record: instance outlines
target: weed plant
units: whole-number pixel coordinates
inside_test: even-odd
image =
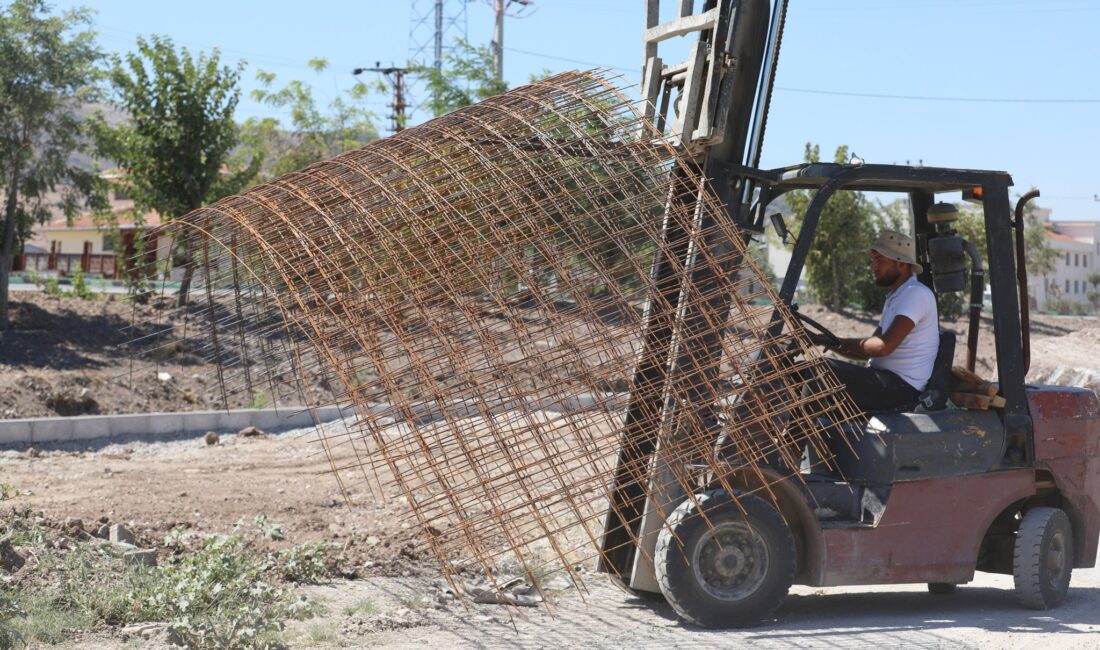
[[[272,578],[296,582],[320,582],[332,576],[338,565],[331,557],[334,545],[324,542],[299,545],[282,552],[264,552],[256,548],[254,537],[276,526],[263,517],[254,521],[257,530],[249,534],[238,529],[233,535],[207,537],[196,551],[185,550],[180,531],[174,531],[165,539],[166,557],[160,566],[150,567],[125,561],[123,547],[95,540],[85,541],[62,535],[34,520],[29,509],[12,509],[12,516],[0,528],[0,536],[37,560],[32,574],[21,577],[21,584],[0,580],[0,650],[40,644],[61,643],[78,631],[102,625],[119,626],[144,622],[168,622],[188,648],[262,649],[279,647],[284,620],[309,618],[319,613],[319,606],[295,595],[292,588],[275,585]]]

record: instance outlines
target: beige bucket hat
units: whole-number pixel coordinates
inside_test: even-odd
[[[915,244],[913,238],[903,233],[891,230],[884,230],[877,237],[872,245],[866,252],[875,251],[887,258],[909,264],[913,267],[914,274],[918,275],[923,272],[923,267],[915,260]]]

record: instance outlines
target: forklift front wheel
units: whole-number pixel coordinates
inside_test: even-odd
[[[1015,591],[1021,604],[1030,609],[1048,609],[1060,605],[1067,595],[1073,564],[1073,536],[1071,524],[1065,512],[1057,508],[1038,507],[1027,511],[1021,520],[1015,542],[1013,568]]]
[[[739,495],[737,502],[723,489],[697,495],[681,504],[673,513],[659,535],[655,551],[655,573],[661,591],[677,613],[687,621],[705,627],[744,627],[757,624],[774,612],[785,598],[793,581],[797,564],[795,541],[782,515],[767,501],[753,495]]]

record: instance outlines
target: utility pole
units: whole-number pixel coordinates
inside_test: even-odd
[[[404,78],[408,68],[394,66],[386,67],[380,67],[380,62],[376,62],[376,66],[371,68],[355,68],[351,73],[356,76],[364,72],[377,72],[385,75],[392,85],[393,101],[389,106],[394,110],[389,117],[392,121],[391,132],[397,133],[404,129],[406,120],[405,83]]]
[[[458,43],[465,42],[467,35],[467,4],[472,0],[410,0],[410,13],[409,48],[407,62],[407,67],[420,66],[432,66],[437,73],[441,73],[446,55],[458,51]],[[422,79],[418,80],[414,75],[408,82],[414,86],[412,92],[416,99],[409,111],[416,113],[425,110],[429,104],[429,98]]]
[[[442,68],[443,48],[443,0],[436,0],[435,5],[434,59],[434,67],[437,72],[441,72]]]
[[[496,81],[503,81],[503,58],[504,20],[508,8],[513,4],[521,5],[524,7],[530,6],[533,0],[491,0],[494,4],[495,20],[494,36],[491,46],[493,58],[494,74]]]

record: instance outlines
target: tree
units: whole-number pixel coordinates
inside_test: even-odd
[[[869,271],[865,252],[870,245],[874,235],[874,208],[861,192],[840,191],[832,196],[822,210],[812,246],[806,260],[807,283],[817,299],[831,310],[840,311],[857,301],[868,307],[874,307],[867,303],[868,286],[874,286]],[[787,201],[795,216],[795,227],[800,229],[805,212],[813,196],[809,191],[795,191],[787,194]],[[819,146],[806,143],[805,160],[809,162],[819,162]],[[842,146],[836,150],[834,161],[841,163],[848,160],[848,147]]]
[[[136,51],[114,59],[109,75],[117,104],[130,115],[127,123],[112,128],[100,119],[98,126],[103,154],[126,169],[125,184],[140,210],[156,210],[167,223],[222,197],[243,189],[259,170],[260,158],[253,158],[247,165],[226,171],[224,167],[239,138],[233,116],[240,92],[237,85],[244,62],[235,69],[219,65],[219,51],[193,56],[185,47],[177,51],[170,38],[154,36],[147,40],[139,36]],[[183,256],[184,272],[178,296],[179,306],[187,303],[194,267],[191,237],[186,229],[179,229],[177,245]]]
[[[0,250],[0,332],[10,328],[8,295],[9,277],[14,252],[29,236],[34,223],[44,222],[50,214],[50,195],[61,192],[60,208],[71,219],[82,205],[101,210],[106,202],[98,175],[75,167],[71,161],[71,153],[90,150],[91,141],[76,109],[94,97],[93,85],[97,77],[96,65],[102,56],[95,44],[88,9],[76,9],[51,16],[49,7],[41,0],[15,0],[0,12],[0,185],[6,192],[3,208],[3,241]]]
[[[333,99],[324,111],[317,106],[312,87],[303,81],[293,80],[281,89],[272,90],[277,75],[261,70],[256,75],[263,88],[252,91],[252,96],[255,100],[277,108],[290,110],[292,132],[286,132],[275,118],[256,119],[252,117],[244,123],[242,137],[245,143],[251,143],[271,161],[270,174],[274,177],[300,169],[314,162],[329,159],[349,150],[359,148],[379,137],[374,122],[375,116],[363,103],[370,90],[367,84],[358,82],[347,91],[345,96]],[[319,75],[329,66],[325,59],[312,59],[307,64]]]
[[[488,46],[474,47],[464,40],[458,40],[456,49],[445,57],[445,68],[438,70],[433,66],[419,65],[410,67],[410,73],[416,75],[425,80],[430,97],[428,104],[434,115],[439,116],[454,110],[502,93],[508,90],[507,82],[496,79],[492,53]]]
[[[1047,225],[1034,215],[1033,204],[1029,203],[1025,211],[1024,243],[1026,264],[1026,269],[1029,274],[1033,273],[1042,277],[1045,286],[1049,286],[1049,275],[1055,271],[1057,263],[1060,258],[1060,253],[1047,242]]]
[[[1088,272],[1087,277],[1087,281],[1092,285],[1093,289],[1086,294],[1087,297],[1094,309],[1100,309],[1100,270],[1095,270],[1095,269]]]

